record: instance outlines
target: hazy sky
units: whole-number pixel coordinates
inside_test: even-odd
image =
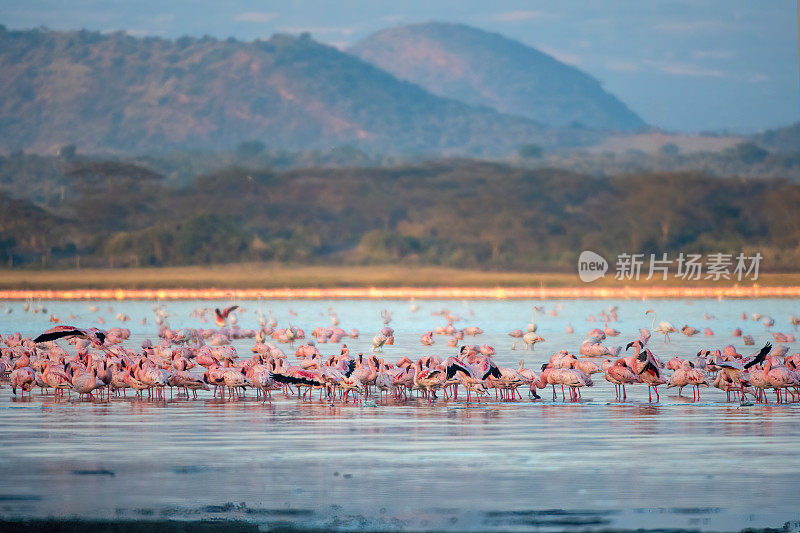
[[[674,1],[658,0],[553,1],[393,0],[284,0],[280,1],[142,0],[0,0],[0,23],[15,29],[42,26],[59,29],[125,30],[134,35],[154,35],[172,38],[187,34],[245,39],[265,38],[277,32],[309,32],[317,39],[343,48],[377,30],[393,25],[431,21],[459,22],[497,32],[543,50],[590,73],[650,123],[671,130],[717,130],[752,131],[795,122],[799,119],[797,21],[796,2],[788,0],[712,0]]]

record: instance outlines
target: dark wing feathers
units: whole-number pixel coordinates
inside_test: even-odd
[[[457,363],[453,363],[447,367],[446,377],[448,380],[453,378],[458,371],[463,372],[465,375],[470,376],[470,372],[463,366]]]
[[[642,370],[639,373],[640,375],[644,373],[649,370],[653,372],[656,375],[658,375],[658,370],[656,366],[650,361],[649,361],[643,366]]]
[[[749,369],[751,367],[761,363],[764,361],[767,355],[772,349],[772,345],[768,342],[760,351],[753,360],[743,366],[745,369]]]
[[[489,369],[488,370],[484,375],[482,378],[484,380],[491,376],[497,378],[503,377],[502,376],[502,375],[499,369],[499,368],[494,365],[490,365]]]
[[[218,308],[215,309],[215,314],[219,320],[223,320],[227,319],[230,313],[239,307],[238,305],[233,305],[221,310]]]
[[[83,335],[83,332],[76,330],[64,330],[66,331],[50,332],[46,332],[41,334],[33,340],[36,343],[47,342],[61,338],[74,336]]]
[[[72,337],[91,338],[92,333],[88,333],[84,330],[73,326],[62,325],[60,326],[56,326],[44,332],[34,339],[36,343],[49,341],[67,337]],[[92,330],[92,331],[102,345],[105,339],[105,334],[98,330]]]
[[[275,382],[280,383],[300,385],[313,386],[317,386],[320,384],[318,382],[305,378],[272,373],[270,371],[269,375]]]

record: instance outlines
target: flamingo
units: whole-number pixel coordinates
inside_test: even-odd
[[[538,379],[538,377],[534,371],[524,367],[524,360],[519,360],[519,368],[517,369],[517,373],[520,377],[523,382],[524,383],[529,385],[529,396],[531,396],[538,399],[539,397],[536,391],[535,383]]]
[[[439,370],[422,369],[422,360],[418,360],[414,367],[413,383],[415,387],[423,392],[430,402],[433,402],[436,398],[436,390],[441,387],[442,383]]]
[[[392,389],[393,383],[392,377],[387,371],[386,366],[382,358],[379,361],[379,371],[375,379],[375,383],[376,387],[382,395],[385,391],[388,397],[388,392]]]
[[[778,403],[785,402],[785,396],[782,400],[781,394],[781,390],[790,387],[800,385],[800,379],[792,372],[776,357],[768,357],[763,366],[764,378],[775,390]]]
[[[47,385],[57,391],[71,388],[71,382],[65,371],[57,366],[46,361],[42,372],[42,376]]]
[[[583,342],[579,350],[579,354],[591,357],[597,357],[614,356],[618,355],[621,350],[621,347],[610,348],[603,345],[595,338],[589,338]]]
[[[544,342],[546,340],[542,337],[537,335],[531,331],[529,331],[522,336],[522,339],[527,349],[534,350],[535,344],[540,342]]]
[[[93,398],[92,391],[106,385],[103,382],[97,378],[96,368],[91,371],[92,372],[85,371],[74,374],[72,381],[73,387],[81,396],[85,394]]]
[[[795,342],[795,338],[793,335],[785,334],[778,332],[773,332],[772,335],[776,342],[787,343],[791,343]]]
[[[687,381],[693,388],[693,400],[695,396],[696,391],[696,399],[700,400],[700,386],[710,387],[708,382],[707,375],[702,369],[696,368],[694,364],[687,361],[689,368],[686,372]]]
[[[754,388],[756,392],[755,396],[757,402],[769,403],[766,394],[766,389],[770,389],[774,387],[767,381],[764,370],[757,365],[750,369],[748,374],[750,383]]]
[[[690,337],[695,335],[699,333],[699,330],[693,327],[686,325],[684,325],[681,329],[680,331],[685,335]]]
[[[215,314],[215,318],[216,324],[220,327],[225,327],[228,321],[231,317],[231,313],[236,310],[240,306],[234,305],[221,310],[218,308],[214,310]]]
[[[13,394],[16,395],[16,391],[19,387],[22,393],[30,391],[33,387],[35,383],[35,372],[29,365],[24,367],[13,370],[10,375],[10,380]]]
[[[177,387],[185,389],[188,397],[188,390],[192,389],[195,399],[197,396],[197,390],[209,390],[208,385],[202,381],[202,379],[187,371],[181,370],[176,370],[170,374],[167,380],[168,385],[171,387]]]
[[[467,402],[469,402],[471,397],[471,393],[474,392],[478,395],[485,392],[485,387],[484,380],[492,374],[492,369],[486,369],[480,368],[476,365],[471,364],[454,357],[450,357],[444,362],[445,370],[445,377],[448,382],[454,380],[456,385],[459,383],[464,386],[467,391]],[[467,347],[462,347],[462,356],[465,353],[463,349]],[[499,373],[495,375],[499,378]],[[480,401],[479,395],[477,400]]]
[[[606,380],[614,384],[617,394],[616,398],[620,400],[620,389],[622,393],[622,400],[626,400],[626,394],[625,385],[642,382],[640,378],[626,363],[624,357],[616,360],[613,364],[608,361],[604,364],[605,367],[604,372]]]
[[[656,391],[656,402],[660,401],[659,394],[657,388],[658,386],[666,383],[655,357],[649,349],[645,349],[640,355],[633,360],[637,363],[644,363],[633,367],[635,369],[639,366],[638,373],[641,381],[648,385],[648,400],[652,402],[652,393],[651,389]]]
[[[682,388],[689,385],[689,379],[686,371],[690,368],[691,362],[684,360],[680,360],[677,367],[673,368],[671,367],[673,360],[671,359],[668,363],[668,367],[674,370],[667,383],[667,388],[678,387],[678,395],[680,396],[682,392]]]
[[[674,327],[671,323],[664,321],[658,322],[658,327],[653,330],[656,320],[656,315],[655,310],[651,309],[647,310],[645,314],[653,313],[653,320],[650,329],[661,334],[665,334],[665,343],[669,342],[669,333],[672,333],[676,331]]]
[[[721,371],[718,375],[714,385],[728,393],[728,398],[730,398],[730,390],[739,390],[743,402],[745,398],[745,387],[750,385],[749,377],[744,371],[764,361],[767,355],[771,350],[771,344],[767,343],[758,354],[749,361],[745,360],[744,364],[735,360],[720,360],[720,358],[715,358],[714,363]]]
[[[572,401],[577,401],[577,394],[576,389],[585,386],[591,386],[591,380],[586,381],[584,375],[572,369],[566,368],[553,368],[548,377],[548,383],[555,385],[557,384],[562,386],[562,400],[565,400],[563,387],[566,386],[570,389],[570,397]]]
[[[89,340],[94,347],[105,349],[104,343],[106,338],[106,333],[96,328],[84,329],[78,328],[74,326],[63,325],[56,326],[42,333],[33,340],[34,343],[39,343],[51,341],[61,338],[79,338]]]
[[[589,332],[587,336],[590,338],[594,338],[598,340],[599,341],[605,340],[606,336],[606,335],[605,331],[598,328],[595,328]]]
[[[373,338],[372,343],[372,352],[378,351],[383,352],[383,347],[387,340],[386,336],[379,334]]]

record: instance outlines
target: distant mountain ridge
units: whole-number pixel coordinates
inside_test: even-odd
[[[56,145],[73,144],[83,151],[160,152],[177,149],[230,149],[242,141],[257,139],[271,148],[324,149],[346,144],[386,153],[443,152],[481,155],[516,150],[521,144],[536,143],[543,146],[578,145],[596,140],[599,134],[579,128],[552,128],[523,117],[511,116],[431,94],[349,54],[316,42],[308,36],[276,35],[265,41],[246,42],[186,37],[174,41],[151,37],[137,38],[121,32],[109,34],[85,31],[62,32],[46,30],[11,31],[0,28],[0,150],[52,151]]]
[[[459,100],[470,104],[487,106],[504,113],[526,117],[555,126],[565,126],[577,123],[590,128],[630,131],[646,127],[645,122],[618,99],[605,91],[595,78],[544,53],[498,34],[459,24],[433,22],[391,28],[377,32],[350,48],[349,52],[405,80],[415,83],[434,94]]]

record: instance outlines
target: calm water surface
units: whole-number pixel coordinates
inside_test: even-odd
[[[647,404],[647,388],[630,388],[627,403],[614,402],[614,387],[595,374],[595,387],[584,391],[579,404],[543,401],[489,402],[479,405],[441,401],[432,406],[421,400],[333,406],[319,401],[303,402],[277,394],[272,404],[256,401],[252,394],[238,401],[222,401],[204,392],[198,400],[114,398],[109,402],[59,401],[36,392],[23,400],[14,399],[7,384],[0,387],[0,515],[4,517],[70,517],[116,519],[244,519],[266,527],[286,525],[340,529],[472,530],[585,530],[617,528],[728,530],[771,527],[800,528],[800,405],[726,405],[724,392],[704,389],[699,403],[664,390],[660,404]],[[282,327],[290,321],[309,333],[317,325],[328,326],[328,308],[334,308],[344,329],[359,328],[361,340],[344,339],[351,349],[367,351],[372,336],[382,327],[381,309],[393,310],[397,344],[384,350],[386,358],[455,353],[440,336],[433,347],[422,347],[418,336],[444,322],[432,313],[446,307],[464,318],[456,326],[479,325],[485,333],[466,341],[495,345],[499,364],[513,365],[522,358],[534,369],[561,347],[576,352],[587,331],[602,324],[585,320],[610,305],[619,305],[621,336],[604,342],[622,346],[651,321],[643,312],[653,307],[661,320],[715,330],[715,337],[675,335],[669,345],[654,335],[650,346],[662,359],[731,344],[746,355],[757,351],[729,335],[738,326],[762,343],[772,338],[761,323],[739,318],[743,311],[775,317],[774,331],[791,332],[788,315],[800,313],[800,303],[788,300],[704,301],[547,301],[418,301],[419,311],[412,313],[408,301],[304,301],[240,302],[239,325],[256,328],[255,309],[271,310]],[[102,315],[106,327],[122,325],[113,318],[122,311],[132,316],[130,348],[155,335],[152,302],[95,302],[101,311],[89,313],[89,303],[42,302],[48,313],[25,313],[20,302],[0,307],[0,331],[32,335],[49,327],[50,312],[66,320],[70,311],[79,316],[73,323],[86,327]],[[547,313],[535,315],[540,334],[547,339],[533,351],[514,350],[507,331],[529,324],[532,304],[544,305]],[[228,302],[168,302],[171,327],[209,326],[189,317],[192,308],[223,305]],[[338,345],[320,345],[323,354],[338,353]],[[253,341],[235,342],[244,356]],[[575,326],[575,335],[564,334],[567,323]]]

